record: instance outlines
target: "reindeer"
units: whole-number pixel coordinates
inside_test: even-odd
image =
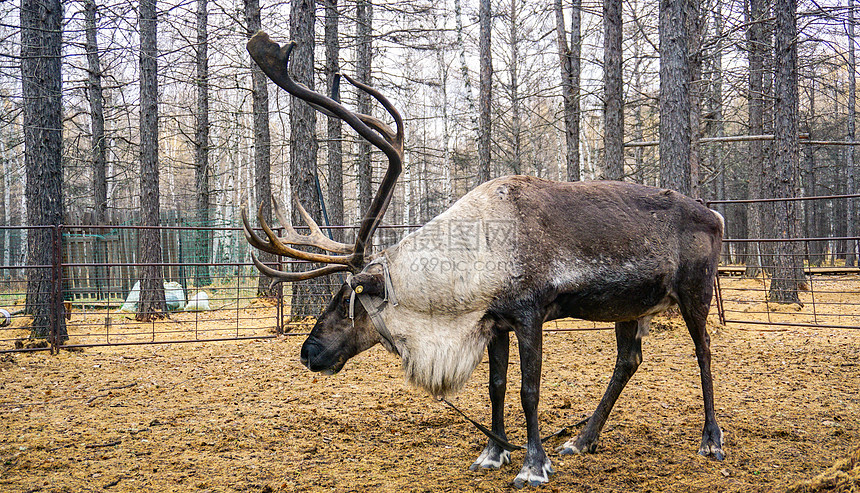
[[[275,213],[286,233],[278,237],[258,213],[265,239],[253,231],[243,208],[242,215],[246,239],[259,250],[324,265],[307,272],[280,272],[253,258],[258,270],[280,281],[299,281],[340,272],[350,273],[316,323],[301,349],[301,362],[312,371],[335,375],[351,357],[378,344],[401,357],[406,380],[435,396],[445,396],[461,389],[487,350],[489,361],[489,391],[492,408],[492,438],[469,469],[498,468],[509,462],[503,415],[509,357],[509,332],[515,333],[522,373],[521,401],[527,425],[527,442],[524,463],[514,482],[515,487],[544,484],[554,471],[539,437],[538,408],[542,358],[542,323],[565,317],[615,323],[618,357],[608,388],[580,434],[557,449],[562,455],[594,452],[602,429],[617,398],[642,361],[641,343],[653,316],[677,304],[692,337],[701,374],[705,419],[699,454],[724,459],[722,432],[715,419],[708,333],[706,327],[724,224],[721,217],[701,204],[674,191],[621,182],[558,182],[524,176],[510,176],[491,180],[475,188],[434,219],[393,246],[371,256],[368,245],[389,204],[403,161],[404,126],[400,114],[380,92],[344,75],[347,81],[375,98],[394,119],[396,130],[372,116],[351,112],[333,98],[312,91],[291,79],[287,69],[293,44],[281,47],[260,31],[248,43],[248,52],[265,73],[279,86],[323,112],[341,119],[388,156],[389,165],[376,195],[362,220],[354,244],[337,243],[326,237],[296,198],[298,211],[310,230],[309,235],[298,234],[273,200]],[[309,252],[298,247],[316,247],[329,253]]]

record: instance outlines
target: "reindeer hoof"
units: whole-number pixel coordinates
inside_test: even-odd
[[[726,458],[721,448],[715,445],[711,445],[709,446],[703,446],[699,449],[698,453],[703,456],[709,457],[713,457],[715,460],[722,461]]]
[[[513,485],[515,488],[520,489],[527,485],[534,487],[541,486],[549,481],[549,476],[555,473],[550,461],[547,458],[546,461],[541,464],[537,464],[532,466],[525,465],[514,480]]]
[[[469,470],[476,471],[483,469],[499,469],[502,465],[510,463],[510,453],[492,442],[491,444],[487,445],[475,462],[469,467]]]
[[[710,425],[706,424],[705,428],[704,428],[702,441],[698,453],[701,455],[708,457],[712,457],[716,460],[723,461],[725,457],[722,447],[723,447],[723,435],[721,429],[715,423]]]
[[[587,453],[594,453],[597,445],[596,441],[586,444],[580,443],[579,439],[568,441],[556,450],[560,455],[571,455]]]
[[[556,448],[556,452],[560,455],[578,455],[582,453],[575,445],[571,446],[562,446]]]

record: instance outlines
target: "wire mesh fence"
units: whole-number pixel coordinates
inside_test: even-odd
[[[766,328],[808,327],[838,329],[860,329],[860,269],[857,256],[860,239],[856,234],[856,227],[849,223],[845,213],[857,196],[845,195],[787,199],[720,201],[710,203],[713,208],[719,207],[727,219],[727,231],[718,281],[717,299],[720,318],[724,323],[750,325],[763,330],[774,330]],[[789,232],[773,231],[774,211],[783,210],[772,206],[780,202],[793,202],[794,206]],[[736,221],[733,225],[729,222],[730,217]]]
[[[56,261],[52,263],[39,265],[26,265],[28,243],[31,238],[52,238],[38,247],[55,250],[59,242],[55,229],[49,226],[36,226],[32,227],[0,227],[3,261],[0,265],[0,338],[14,330],[16,318],[26,311],[35,311],[48,315],[41,317],[30,317],[27,322],[28,332],[35,334],[48,334],[56,324],[62,313],[54,309],[58,302],[54,292],[49,291],[50,283],[45,281],[59,276],[59,269]]]
[[[860,269],[835,262],[830,265],[816,264],[811,253],[815,244],[834,241],[829,239],[768,240],[728,240],[729,243],[745,243],[749,249],[758,251],[758,259],[754,265],[730,264],[720,268],[721,275],[718,279],[718,293],[721,319],[725,323],[732,323],[788,327],[795,326],[830,328],[860,329]],[[793,272],[782,271],[777,264],[778,253],[762,253],[764,243],[772,250],[792,250],[801,252],[791,255],[792,262],[799,267]],[[780,302],[774,292],[774,285],[781,282],[795,288],[796,299],[793,303]]]
[[[319,313],[344,279],[334,276],[313,280],[319,284],[315,297],[295,292],[289,283],[270,286],[270,279],[261,277],[251,261],[250,248],[240,227],[158,226],[162,242],[162,261],[156,265],[162,273],[167,317],[144,321],[138,320],[136,303],[140,293],[141,270],[147,265],[139,259],[137,236],[143,226],[104,226],[0,227],[3,255],[0,270],[0,351],[29,351],[104,345],[154,344],[268,338],[282,334],[305,335]],[[822,211],[824,206],[801,204],[802,221],[829,236],[780,239],[743,237],[745,230],[735,225],[729,227],[714,301],[722,322],[787,327],[860,328],[860,269],[851,260],[851,247],[858,245],[858,237],[833,234],[846,231],[843,226],[806,215]],[[49,265],[27,265],[28,236],[49,230],[52,238],[43,248],[52,248],[55,261]],[[382,226],[375,242],[377,251],[395,243],[418,225]],[[545,324],[545,331],[611,330],[611,326],[564,319]],[[748,201],[722,201],[714,204],[729,218],[747,217],[756,206]],[[789,289],[796,298],[794,303],[776,302],[775,291]],[[268,264],[276,269],[291,269],[293,260],[273,259]],[[28,283],[35,272],[39,277],[60,279],[60,283]],[[32,340],[36,332],[52,334],[47,340]],[[351,228],[332,227],[345,230],[345,237],[354,234]],[[833,207],[838,197],[824,199]],[[32,317],[33,312],[47,313],[45,317]],[[745,208],[741,213],[731,207]]]
[[[0,269],[0,351],[28,351],[108,345],[155,344],[269,338],[282,334],[305,334],[314,320],[296,314],[319,313],[343,280],[337,276],[315,280],[319,288],[316,297],[293,293],[291,284],[273,284],[254,267],[250,257],[250,248],[241,229],[236,227],[160,226],[162,261],[156,264],[164,278],[165,317],[142,321],[137,318],[137,302],[141,293],[141,271],[147,264],[140,261],[137,234],[146,227],[125,225],[121,226],[73,226],[41,227],[53,232],[58,241],[44,247],[57,249],[53,265],[27,265],[25,253],[6,256]],[[5,226],[2,230],[2,240],[18,242],[8,252],[26,248],[28,232],[35,228]],[[394,243],[415,226],[382,226],[376,246],[381,248]],[[33,286],[28,294],[28,278],[36,271],[53,271],[60,280],[53,289],[48,283]],[[267,264],[277,269],[290,269],[298,261],[274,259]],[[31,340],[39,328],[53,336],[45,340]],[[39,326],[33,312],[49,313],[50,317]],[[50,306],[32,306],[32,299],[48,299]]]
[[[37,319],[29,313],[45,311],[27,304],[35,295],[27,292],[29,272],[40,269],[58,269],[61,281],[54,289],[60,291],[46,298],[57,301],[46,310],[53,315],[50,329],[56,340],[50,339],[52,345],[66,347],[121,344],[144,344],[272,337],[284,330],[283,314],[285,307],[282,288],[277,288],[267,297],[258,297],[259,275],[249,261],[234,260],[222,262],[202,261],[197,251],[201,235],[233,237],[237,244],[241,234],[237,228],[194,228],[160,227],[163,251],[162,262],[157,264],[163,274],[167,316],[144,322],[136,318],[142,263],[138,260],[137,235],[141,228],[130,226],[102,227],[55,227],[55,234],[61,239],[56,266],[32,266],[20,261],[3,267],[0,283],[0,306],[10,317],[0,319],[0,350],[32,350],[45,349],[44,341],[29,341]],[[26,233],[26,229],[6,228],[14,233]],[[53,289],[45,284],[36,289]]]

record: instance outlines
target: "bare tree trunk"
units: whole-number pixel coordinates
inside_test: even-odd
[[[357,32],[356,75],[359,81],[372,86],[372,5],[370,0],[357,0],[356,25]],[[358,173],[359,195],[359,217],[362,217],[370,206],[373,194],[372,187],[372,175],[371,144],[362,138],[358,144]],[[362,91],[358,92],[357,112],[371,114],[371,106],[370,95]]]
[[[765,49],[763,22],[765,13],[765,0],[748,0],[747,27],[749,82],[748,109],[749,117],[749,135],[761,135],[763,131],[764,98],[763,73],[763,53]],[[747,193],[748,198],[753,199],[762,198],[762,175],[764,171],[765,155],[762,141],[753,140],[749,142],[749,183]],[[749,234],[750,238],[761,238],[763,234],[762,225],[762,208],[760,204],[753,204],[746,209]],[[759,243],[754,243],[746,264],[745,276],[754,277],[760,273],[763,265]]]
[[[773,3],[765,0],[761,8],[761,18],[762,36],[760,45],[762,60],[762,107],[763,111],[762,122],[763,133],[769,135],[774,134],[774,77],[775,73],[774,46]],[[760,177],[762,198],[776,198],[780,196],[776,185],[777,175],[774,145],[774,141],[763,141],[762,146],[763,152]],[[766,219],[775,215],[774,204],[770,203],[759,203],[761,218],[761,237],[770,238],[776,237],[775,223]],[[763,269],[771,274],[773,265],[768,265],[767,259],[773,258],[773,243],[763,243],[759,245],[761,252]]]
[[[813,206],[811,223],[817,237],[825,237],[830,235],[830,216],[828,201],[822,200],[816,200]],[[823,180],[822,174],[817,171],[816,148],[812,146],[803,146],[807,148],[808,156],[808,160],[807,164],[809,172],[811,176],[810,180],[812,184],[813,196],[821,195],[820,191],[824,188],[818,186],[819,180]],[[823,264],[827,258],[829,243],[828,241],[816,242],[816,249],[818,265]],[[810,98],[811,115],[810,116],[810,127],[814,126],[817,121],[816,112],[816,98]],[[813,64],[813,82],[810,89],[814,93],[816,89],[821,90],[821,83],[817,89],[814,84],[815,78],[815,67]],[[813,138],[814,134],[810,132],[810,137]]]
[[[822,230],[833,236],[839,237],[841,239],[829,240],[829,265],[834,267],[836,260],[844,260],[846,251],[845,240],[841,238],[846,236],[845,222],[832,219],[846,217],[845,202],[836,200],[828,200],[825,209],[829,218],[821,223],[827,225]],[[829,166],[821,170],[822,180],[834,193],[845,193],[845,167]],[[838,83],[834,83],[829,87],[833,89],[832,105],[832,114],[837,122],[845,116],[841,112],[841,91]],[[837,161],[842,162],[846,160],[846,151],[843,147],[835,153]]]
[[[605,165],[604,178],[614,180],[622,180],[624,176],[624,147],[623,142],[624,130],[623,99],[622,46],[623,29],[622,18],[622,0],[605,0],[603,4],[604,24],[604,139]]]
[[[687,8],[686,1],[660,0],[659,28],[660,48],[660,124],[659,132],[660,185],[687,195],[691,190],[690,167],[691,143],[689,82],[690,74],[688,59]]]
[[[691,129],[690,172],[690,197],[699,198],[701,177],[700,146],[699,142],[702,136],[701,121],[702,93],[703,93],[702,74],[703,21],[700,10],[700,0],[687,0],[688,10],[687,17],[689,41],[688,47],[689,51],[688,60],[690,72],[689,92],[690,96],[690,125]]]
[[[571,41],[569,47],[566,35],[562,0],[555,0],[554,5],[556,20],[557,41],[559,53],[561,72],[565,140],[567,149],[566,156],[567,181],[580,181],[579,154],[579,121],[580,105],[579,101],[581,41],[581,7],[580,0],[575,0],[572,11],[571,26]]]
[[[448,107],[448,67],[446,61],[446,51],[443,43],[437,51],[439,78],[443,130],[442,139],[443,152],[442,171],[442,209],[445,209],[453,203],[453,177],[454,165],[451,159],[450,144],[450,129]]]
[[[714,35],[713,46],[709,59],[710,82],[707,91],[707,118],[705,118],[705,127],[706,135],[710,137],[723,137],[725,128],[723,117],[723,67],[722,54],[724,47],[724,22],[722,14],[722,3],[718,1],[711,6],[713,10],[712,14]],[[723,155],[723,144],[714,143],[709,146],[708,150],[709,162],[716,176],[713,191],[709,196],[721,200],[726,200],[726,165]],[[724,243],[722,250],[727,259],[731,258],[731,245]],[[720,205],[714,207],[726,217],[727,213],[724,206]]]
[[[100,55],[98,49],[96,19],[96,6],[94,0],[84,0],[85,36],[85,47],[88,64],[88,98],[90,106],[91,127],[93,200],[93,223],[100,225],[106,224],[107,202],[107,142],[105,133],[104,102],[101,80]],[[103,267],[96,267],[95,287],[99,297],[103,296],[103,286],[108,275],[107,269]],[[97,242],[94,248],[96,256],[94,260],[98,263],[107,263],[107,242]]]
[[[88,67],[88,96],[91,110],[92,154],[94,206],[94,224],[105,224],[107,205],[107,184],[106,173],[107,161],[106,156],[107,150],[106,143],[101,76],[100,59],[97,41],[96,14],[96,6],[94,0],[84,0],[86,43],[85,47],[87,55]]]
[[[9,226],[9,203],[10,171],[10,154],[4,135],[0,131],[0,191],[0,225],[5,226]],[[5,229],[0,229],[0,265],[6,266],[11,265],[10,258],[10,251],[8,239],[8,235],[9,231]],[[0,274],[0,280],[8,280],[9,272],[4,269]]]
[[[478,134],[478,120],[476,116],[476,110],[473,98],[471,81],[468,64],[467,65],[465,43],[463,33],[462,10],[460,0],[454,0],[454,5],[456,21],[456,33],[457,45],[460,51],[460,61],[464,87],[464,94],[469,110],[469,117],[476,135]]]
[[[725,127],[723,120],[723,67],[722,54],[724,46],[723,39],[724,20],[722,13],[722,3],[718,1],[712,6],[715,42],[711,59],[711,69],[712,73],[708,113],[710,117],[708,135],[712,137],[724,137]],[[716,144],[710,146],[710,161],[712,166],[720,166],[716,171],[718,175],[715,190],[716,199],[723,201],[726,197],[726,170],[721,158],[722,152],[722,145]]]
[[[251,67],[254,133],[254,187],[256,198],[262,208],[262,216],[267,223],[271,224],[272,213],[271,198],[272,194],[271,183],[271,165],[270,150],[271,142],[269,124],[269,109],[267,80],[261,69],[251,60]],[[248,37],[252,36],[261,29],[260,7],[259,0],[245,0],[245,13]],[[259,273],[257,292],[258,296],[265,297],[273,296],[270,288],[271,278]],[[259,252],[258,257],[263,262],[274,262],[274,255],[264,252]],[[252,205],[253,209],[258,207],[257,203]]]
[[[160,202],[158,156],[158,113],[156,0],[141,0],[139,8],[140,38],[141,51],[140,60],[140,200],[141,226],[156,227],[160,225]],[[163,283],[162,260],[162,252],[159,229],[146,228],[139,231],[140,259],[143,265],[140,269],[141,273],[140,294],[136,319],[140,321],[148,321],[163,317],[166,307]]]
[[[209,177],[210,173],[209,156],[209,82],[208,59],[208,9],[207,0],[197,0],[197,31],[196,64],[197,106],[195,137],[195,179],[197,218],[198,226],[202,228],[210,226],[210,194]],[[197,236],[197,254],[195,260],[201,264],[196,267],[195,285],[199,286],[210,285],[211,281],[208,263],[211,259],[212,235],[210,231],[200,230]]]
[[[632,50],[633,48],[632,58],[634,61],[630,82],[631,92],[644,94],[647,90],[643,82],[643,67],[648,63],[643,59],[642,46],[642,42],[643,36],[633,36]],[[644,141],[644,126],[645,124],[643,112],[644,101],[640,101],[635,106],[633,113],[633,123],[631,131],[631,137],[633,141]],[[645,184],[644,161],[644,149],[641,145],[633,148],[634,159],[632,173],[632,180],[636,183]],[[640,9],[640,5],[637,1],[633,1],[630,5],[636,17]],[[639,19],[634,17],[634,23],[642,22]]]
[[[517,0],[510,0],[509,25],[509,39],[511,54],[509,65],[510,86],[509,87],[511,102],[511,146],[512,153],[511,162],[511,170],[513,174],[522,174],[522,151],[521,104],[519,94],[518,66],[519,62],[519,34],[521,30],[518,25]]]
[[[855,130],[856,106],[856,71],[855,46],[855,31],[854,0],[848,0],[848,42],[849,46],[848,55],[849,88],[848,93],[848,141],[853,143],[856,137]],[[847,150],[848,154],[847,170],[847,194],[856,194],[856,168],[855,145],[849,145]],[[847,237],[854,237],[858,236],[856,199],[848,199],[846,211]],[[848,239],[845,266],[853,266],[857,264],[857,240]]]
[[[23,101],[24,158],[26,173],[26,195],[27,224],[32,225],[61,225],[63,220],[62,117],[62,100],[61,53],[63,10],[60,0],[22,0],[20,13],[22,45],[21,52],[21,66]],[[64,319],[58,312],[54,291],[62,289],[60,279],[55,278],[53,269],[27,269],[27,283],[26,312],[34,316],[30,338],[43,338],[55,335],[60,343],[68,338]],[[59,243],[55,244],[55,231],[51,229],[29,230],[27,265],[52,265]]]
[[[492,143],[491,134],[492,77],[493,73],[491,49],[491,34],[492,28],[491,5],[490,0],[480,0],[479,9],[479,24],[480,28],[479,41],[480,76],[479,113],[478,161],[477,184],[490,180],[491,152]]]
[[[633,182],[645,184],[644,167],[644,148],[640,146],[634,147],[634,159]],[[634,109],[633,122],[632,137],[634,141],[640,141],[644,140],[644,122],[641,103]],[[637,83],[641,83],[641,76],[636,75]],[[638,63],[637,64],[637,71],[639,70]]]
[[[336,225],[345,225],[344,211],[342,131],[342,122],[340,118],[334,117],[327,117],[327,154],[328,176],[328,211],[331,224]],[[325,35],[326,76],[329,93],[333,92],[335,76],[340,70],[339,63],[339,52],[340,48],[338,36],[339,26],[339,16],[337,0],[325,0]],[[336,241],[344,241],[344,231],[339,229],[330,231],[330,236]]]
[[[804,196],[818,196],[815,172],[815,146],[806,145],[802,147],[804,154]],[[816,200],[808,203],[805,209],[805,231],[804,236],[812,238],[822,236],[818,224],[825,215],[821,205],[824,201]],[[805,124],[805,130],[810,140],[815,140],[816,101],[815,66],[811,65],[810,71],[809,85],[807,91],[809,106]],[[824,241],[816,241],[809,244],[809,260],[810,266],[817,266],[822,264],[826,245]]]
[[[316,110],[302,100],[291,96],[290,101],[290,184],[293,191],[307,211],[317,223],[321,222],[321,204],[317,186],[317,163],[318,143],[315,131],[316,121]],[[290,26],[290,38],[297,43],[291,58],[291,71],[295,80],[313,90],[315,85],[313,73],[314,67],[314,48],[315,4],[313,0],[296,0],[291,3]],[[299,282],[292,285],[293,293],[291,314],[293,318],[316,316],[322,311],[330,294],[323,277],[315,280]],[[300,218],[295,207],[293,213],[293,222],[298,225]]]
[[[798,101],[796,0],[776,0],[773,7],[776,18],[775,43],[775,70],[774,85],[775,103],[774,136],[775,166],[777,174],[774,178],[776,197],[792,197],[796,196],[798,161]],[[798,257],[796,244],[779,242],[776,247],[774,269],[768,296],[769,300],[780,303],[799,303],[798,286],[803,280],[802,257]],[[777,238],[784,239],[795,237],[795,222],[798,216],[796,202],[775,202],[773,221],[776,231]]]
[[[582,31],[581,24],[582,0],[573,0],[571,14],[571,32],[570,36],[571,60],[571,70],[570,74],[571,84],[571,97],[573,101],[572,115],[570,132],[574,139],[571,144],[572,154],[569,158],[569,163],[573,163],[573,170],[568,166],[568,181],[577,181],[581,179],[580,162],[580,156],[581,82]]]
[[[27,221],[27,217],[22,217],[26,212],[26,199],[22,196],[22,203],[19,207],[15,207],[15,198],[11,191],[11,183],[21,179],[22,172],[26,174],[26,166],[21,166],[22,159],[27,160],[17,152],[13,154],[7,139],[6,142],[2,170],[3,180],[4,225],[22,224]],[[10,231],[4,229],[3,234],[6,239],[5,247],[2,253],[2,259],[3,265],[11,265],[19,260],[21,235],[12,235]],[[21,272],[7,271],[3,274],[5,278],[20,279]]]

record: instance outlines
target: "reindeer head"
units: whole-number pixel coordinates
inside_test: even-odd
[[[318,320],[302,347],[301,360],[310,370],[337,373],[348,359],[380,342],[380,337],[360,303],[355,303],[351,314],[350,301],[357,286],[362,285],[362,290],[382,283],[382,273],[362,272],[366,263],[367,247],[390,202],[396,181],[402,169],[404,128],[401,116],[389,101],[378,91],[345,75],[342,76],[351,84],[374,97],[395,120],[396,132],[375,117],[347,110],[338,100],[336,89],[340,74],[336,77],[334,94],[330,97],[313,91],[292,79],[288,73],[289,57],[296,43],[290,43],[283,47],[272,41],[266,33],[260,31],[248,41],[247,48],[253,59],[274,83],[327,115],[342,119],[360,135],[386,154],[390,163],[378,191],[362,220],[354,244],[336,242],[324,235],[317,224],[296,199],[297,210],[311,231],[306,235],[297,233],[273,197],[273,210],[285,233],[280,237],[267,225],[262,214],[262,205],[258,213],[258,219],[267,239],[263,239],[252,230],[244,206],[241,211],[245,237],[251,245],[262,251],[324,265],[306,272],[282,272],[266,266],[252,254],[253,262],[262,273],[281,281],[301,281],[339,272],[349,272],[353,274],[334,297]],[[302,250],[295,247],[314,247],[329,253],[318,253]]]

